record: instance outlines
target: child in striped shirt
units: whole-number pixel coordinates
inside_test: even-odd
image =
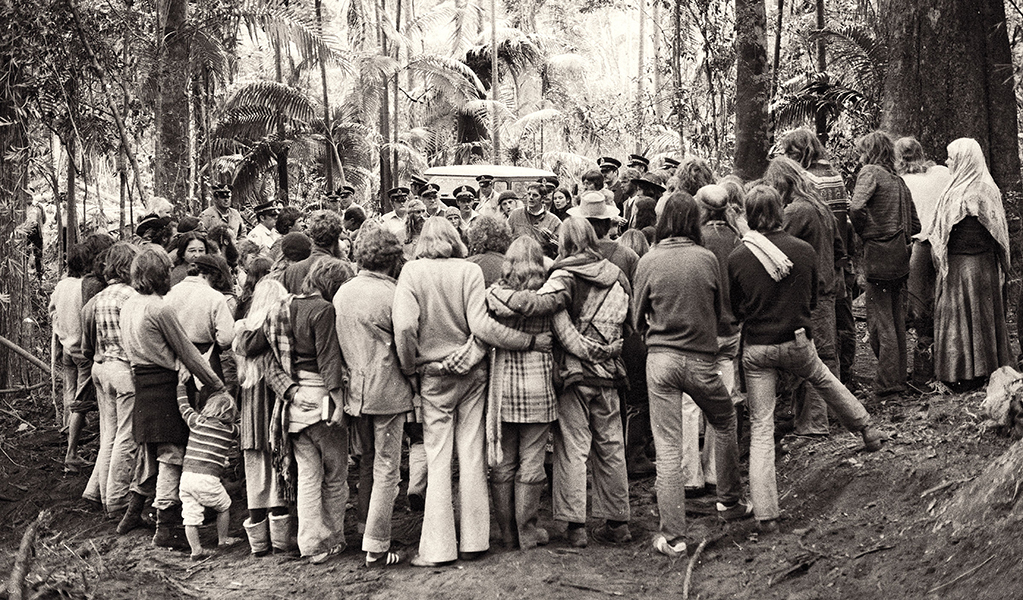
[[[214,550],[201,547],[198,527],[203,523],[204,508],[209,507],[218,511],[217,523],[218,547],[229,546],[242,540],[228,536],[230,498],[220,479],[222,472],[228,461],[228,455],[236,433],[235,423],[237,412],[233,398],[226,392],[217,393],[209,399],[201,414],[196,412],[188,403],[185,385],[178,385],[178,408],[190,431],[184,458],[179,492],[182,504],[182,517],[187,539],[191,548],[191,560],[201,560],[214,554]]]

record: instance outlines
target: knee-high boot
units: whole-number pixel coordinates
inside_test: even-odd
[[[504,547],[508,549],[514,549],[518,544],[515,520],[515,503],[513,495],[515,491],[516,482],[511,481],[490,484],[491,496],[494,508],[494,512],[499,528]]]
[[[526,483],[515,481],[514,488],[515,519],[517,524],[519,545],[521,549],[525,550],[545,545],[549,542],[549,536],[546,530],[537,526],[539,506],[546,482]]]

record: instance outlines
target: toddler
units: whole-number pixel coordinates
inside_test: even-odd
[[[186,386],[179,385],[177,402],[182,416],[188,425],[190,433],[183,464],[179,491],[182,504],[182,517],[187,539],[191,549],[191,560],[200,560],[213,555],[215,551],[201,547],[198,527],[203,523],[204,507],[212,508],[218,512],[217,522],[218,546],[227,546],[237,543],[242,539],[228,537],[230,498],[220,479],[221,474],[228,461],[228,454],[236,432],[235,423],[237,411],[232,397],[224,391],[210,397],[201,414],[188,405]]]

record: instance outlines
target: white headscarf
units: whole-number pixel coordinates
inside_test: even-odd
[[[948,145],[948,165],[951,177],[948,185],[942,193],[937,203],[929,237],[939,282],[946,277],[948,272],[947,246],[950,233],[954,226],[968,216],[976,217],[999,245],[999,258],[1005,273],[1009,268],[1009,246],[1007,222],[1000,192],[987,168],[982,149],[976,140],[969,138],[959,138]]]

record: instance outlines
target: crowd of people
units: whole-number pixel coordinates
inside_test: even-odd
[[[490,549],[492,515],[505,548],[532,549],[553,537],[539,524],[538,509],[547,495],[566,544],[630,542],[629,479],[655,475],[659,526],[651,546],[670,558],[686,554],[685,500],[708,495],[721,520],[755,518],[763,532],[776,531],[781,509],[775,474],[776,405],[791,404],[792,421],[783,429],[802,436],[828,436],[833,418],[874,452],[885,439],[850,388],[856,340],[852,300],[864,293],[870,345],[878,359],[874,396],[908,392],[907,325],[917,332],[914,373],[958,387],[978,386],[996,369],[1011,362],[1003,296],[1009,256],[1005,212],[977,141],[962,138],[948,145],[948,168],[927,161],[917,140],[874,132],[858,142],[862,165],[851,192],[811,131],[786,134],[762,179],[716,178],[705,160],[630,156],[627,165],[605,156],[573,186],[546,179],[498,193],[489,175],[454,190],[450,207],[441,202],[437,185],[418,178],[387,193],[393,210],[379,216],[355,201],[355,189],[344,185],[308,211],[269,202],[252,208],[253,228],[233,205],[230,185],[215,187],[212,205],[196,217],[144,216],[130,242],[96,234],[69,249],[66,276],[54,289],[50,309],[64,383],[68,470],[90,467],[77,448],[86,413],[99,408],[100,449],[83,496],[119,519],[118,534],[155,525],[154,545],[190,550],[192,559],[208,558],[197,528],[215,515],[219,545],[231,544],[229,512],[232,501],[220,478],[240,455],[248,514],[243,526],[253,555],[296,551],[318,565],[346,549],[345,518],[355,518],[367,567],[432,566],[478,558]],[[418,552],[409,558],[391,548],[391,524],[408,445],[407,505],[424,513]],[[749,415],[749,491],[744,488],[737,428]],[[349,465],[357,465],[359,481],[349,516]]]

